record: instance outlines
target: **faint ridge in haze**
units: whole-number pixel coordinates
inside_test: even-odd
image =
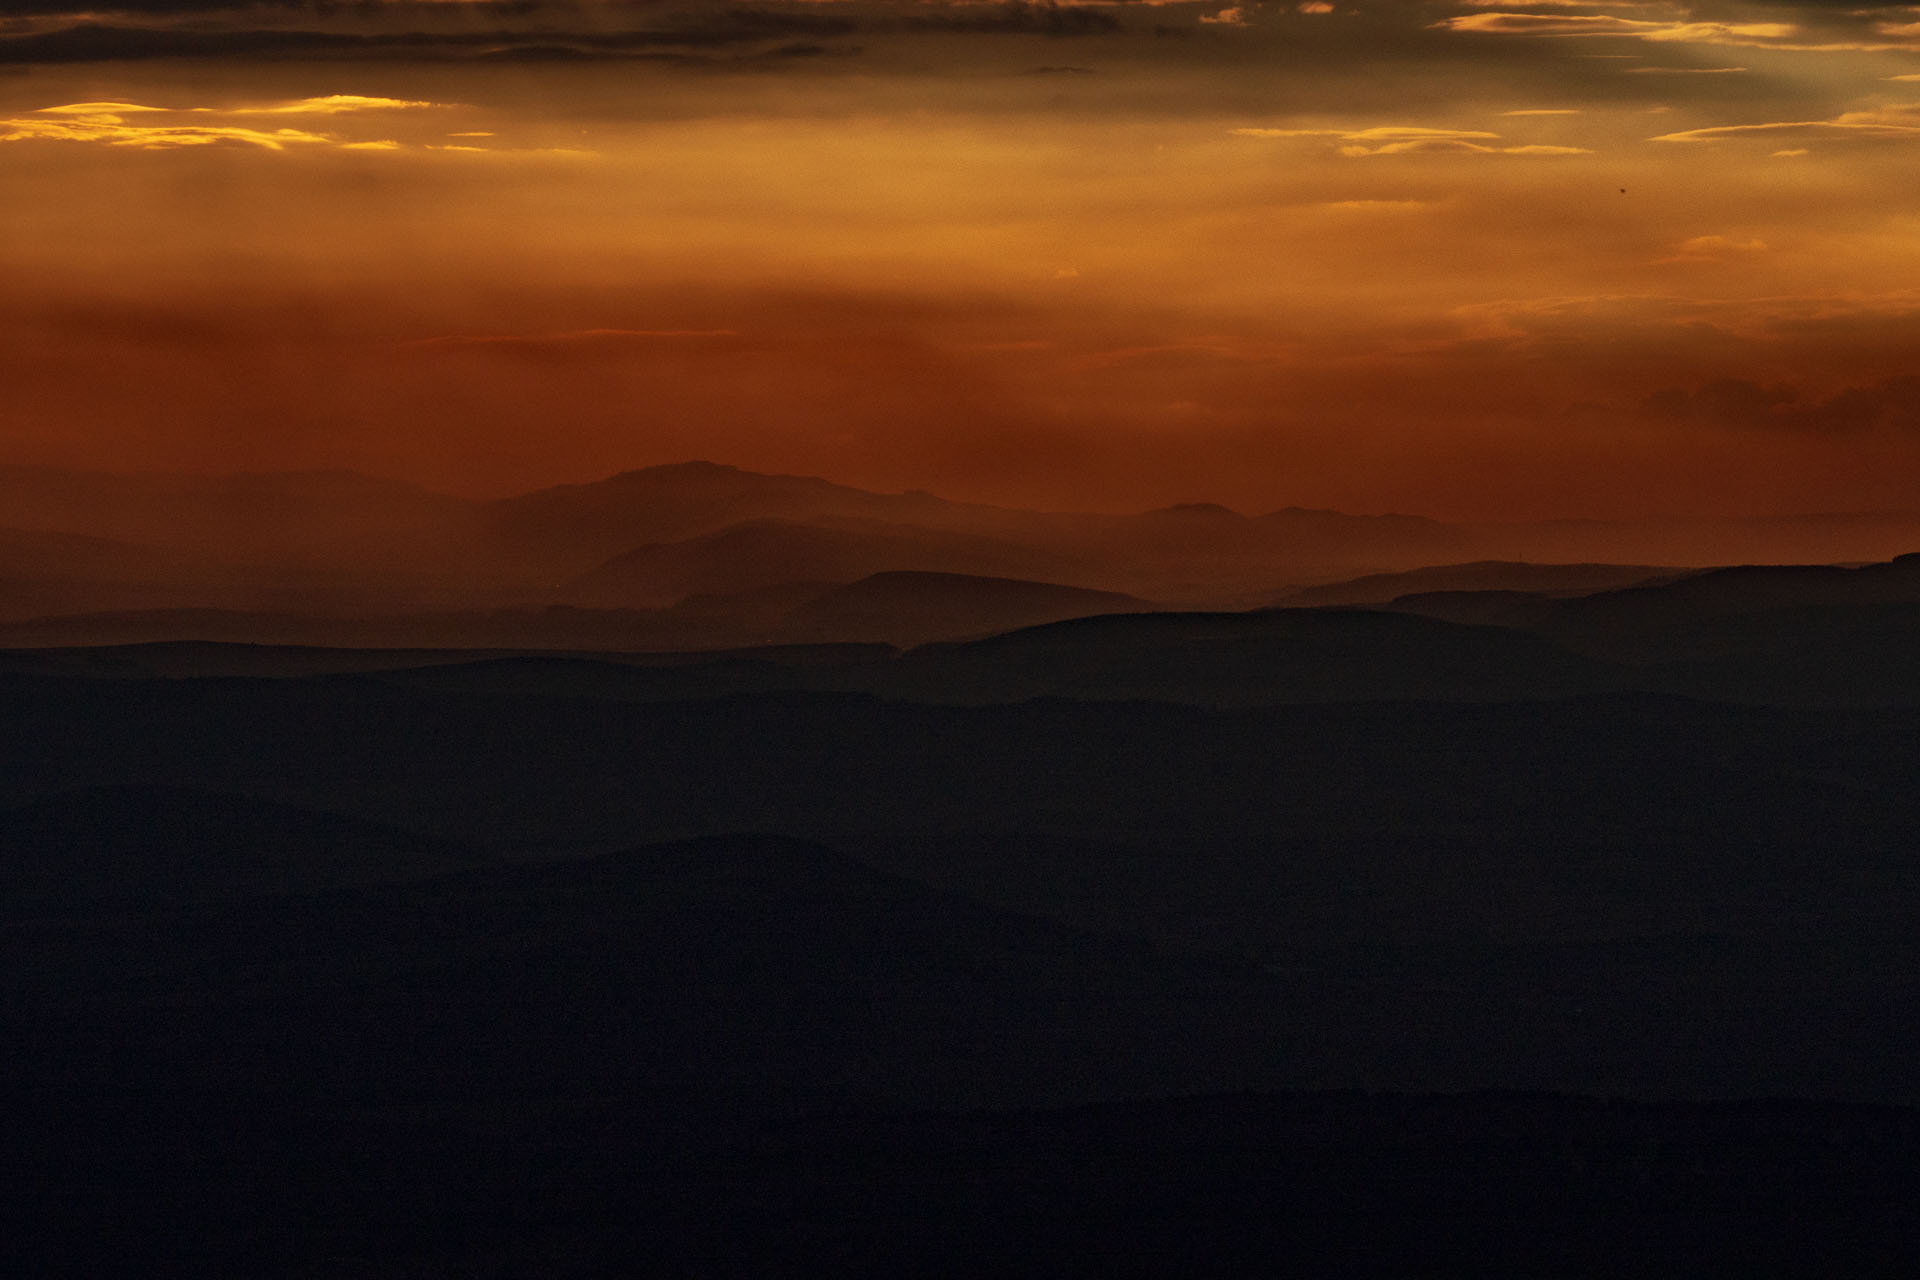
[[[0,623],[86,614],[197,610],[352,619],[431,617],[440,620],[369,641],[369,627],[211,633],[130,627],[119,639],[207,638],[357,644],[691,648],[779,642],[787,618],[825,592],[880,572],[923,572],[1010,579],[1104,592],[1191,610],[1286,604],[1370,603],[1433,588],[1498,588],[1558,594],[1624,585],[1614,577],[1672,565],[1876,560],[1920,547],[1920,515],[1624,522],[1451,523],[1415,515],[1361,515],[1296,506],[1250,515],[1201,501],[1130,514],[1050,512],[951,501],[920,490],[883,494],[808,476],[762,474],[722,464],[689,461],[483,501],[340,471],[206,475],[97,473],[54,468],[0,467]],[[979,634],[1007,625],[997,615],[944,624],[940,638]],[[537,616],[563,606],[632,611],[628,619]],[[66,643],[98,642],[106,632],[65,627]],[[1396,584],[1367,575],[1424,573]]]

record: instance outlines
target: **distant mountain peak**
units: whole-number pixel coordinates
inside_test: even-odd
[[[1182,502],[1144,512],[1146,517],[1187,517],[1212,519],[1225,518],[1237,520],[1246,518],[1240,513],[1216,502]]]
[[[760,476],[764,473],[750,472],[737,466],[697,459],[624,470],[606,478],[614,481],[634,479],[644,477],[660,477],[711,475],[745,475]]]

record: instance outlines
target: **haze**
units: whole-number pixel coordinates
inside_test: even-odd
[[[103,9],[62,0],[9,0],[0,19],[0,382],[0,461],[128,470],[218,471],[342,467],[481,497],[696,457],[873,488],[1058,509],[1125,510],[1203,498],[1254,512],[1292,504],[1475,520],[1876,511],[1906,506],[1920,476],[1920,385],[1909,372],[1920,301],[1910,172],[1920,131],[1920,26],[1909,8],[1774,4],[806,4],[422,3],[224,8],[215,0],[146,0]]]

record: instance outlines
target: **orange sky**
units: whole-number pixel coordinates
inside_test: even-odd
[[[993,4],[402,3],[348,8],[137,0],[127,9],[3,0],[0,40],[0,461],[201,469],[346,466],[472,493],[502,492],[690,457],[1017,504],[1120,509],[1207,498],[1252,511],[1290,504],[1474,518],[1915,507],[1920,489],[1920,8],[1806,4]]]

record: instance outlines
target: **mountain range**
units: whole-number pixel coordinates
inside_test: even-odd
[[[350,473],[114,474],[21,467],[0,468],[0,620],[12,645],[202,639],[349,644],[669,650],[817,641],[959,639],[1032,622],[1125,608],[1240,609],[1274,605],[1374,604],[1412,593],[1468,589],[1575,595],[1673,576],[1687,566],[1776,561],[1853,562],[1883,559],[1920,546],[1920,515],[1627,523],[1457,524],[1404,515],[1359,515],[1291,508],[1250,516],[1203,503],[1125,515],[1029,511],[949,501],[924,492],[874,493],[809,477],[762,475],[711,463],[684,463],[487,501],[459,498]],[[922,574],[913,593],[917,620],[896,628],[872,626],[872,599],[903,584],[882,577],[842,627],[831,592],[882,574]]]
[[[0,1270],[18,1275],[235,1277],[1003,1273],[1423,1275],[1912,1274],[1920,1161],[1920,945],[1920,556],[1898,523],[1697,524],[1695,541],[1572,524],[1499,530],[1409,518],[1179,507],[1127,516],[1026,513],[691,464],[481,503],[340,475],[186,478],[0,475],[0,1082],[12,1192],[0,1198]],[[1753,563],[1788,543],[1834,563]]]

